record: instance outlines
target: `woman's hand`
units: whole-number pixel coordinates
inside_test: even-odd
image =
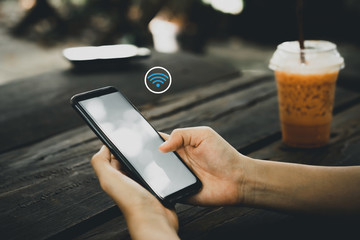
[[[337,167],[333,166],[316,166],[254,159],[241,155],[214,131],[206,127],[175,129],[170,136],[162,134],[167,141],[159,147],[162,152],[177,151],[187,164],[202,181],[203,187],[201,191],[188,200],[192,203],[203,205],[216,205],[239,204],[256,207],[289,211],[325,215],[351,215],[360,216],[360,192],[359,188],[360,182],[360,166]]]
[[[133,239],[178,239],[177,233],[178,227],[178,220],[175,211],[165,207],[149,192],[136,182],[124,174],[121,170],[121,165],[104,145],[93,157],[91,163],[99,180],[102,189],[112,198],[122,211],[127,222],[130,234]]]
[[[199,178],[204,186],[200,192],[189,199],[189,203],[203,205],[217,205],[238,204],[243,202],[244,198],[244,186],[246,168],[251,166],[251,159],[242,155],[227,142],[222,137],[209,127],[196,127],[192,128],[177,129],[172,132],[170,136],[161,132],[162,137],[167,141],[159,147],[160,151],[165,152],[176,151]]]

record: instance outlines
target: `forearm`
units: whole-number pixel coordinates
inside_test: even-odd
[[[245,204],[253,206],[269,208],[281,210],[322,214],[331,215],[360,214],[360,167],[333,167],[311,166],[307,165],[258,160],[253,160],[249,173],[245,181],[246,186]]]

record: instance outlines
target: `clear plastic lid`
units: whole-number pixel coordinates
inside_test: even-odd
[[[302,63],[300,57],[300,47],[298,41],[285,42],[279,45],[278,46],[270,61],[269,68],[273,70],[307,74],[308,73],[317,73],[330,72],[337,71],[344,68],[344,59],[340,55],[337,49],[335,44],[327,41],[313,40],[304,41],[305,49],[301,51],[304,53],[305,63]]]

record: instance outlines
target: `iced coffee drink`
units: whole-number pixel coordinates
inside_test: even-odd
[[[343,59],[336,50],[336,45],[332,43],[324,41],[305,41],[305,47],[304,51],[305,62],[301,62],[300,57],[300,50],[298,42],[285,42],[279,45],[270,62],[269,67],[275,71],[275,76],[277,84],[280,116],[283,142],[288,145],[296,147],[319,147],[328,143],[330,135],[330,129],[334,99],[335,88],[339,70],[345,65]]]

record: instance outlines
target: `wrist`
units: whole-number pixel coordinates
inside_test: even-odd
[[[147,209],[141,209],[137,210],[133,210],[123,214],[126,220],[130,234],[133,239],[157,239],[155,240],[164,239],[179,239],[177,233],[178,229],[178,225],[173,222],[162,214],[155,210],[155,211]]]
[[[257,165],[257,160],[243,155],[239,153],[239,155],[240,161],[238,161],[240,166],[237,167],[238,170],[236,176],[236,183],[238,187],[238,204],[244,205],[247,206],[252,206],[254,203],[255,198],[254,191],[256,185],[257,179],[256,171]]]
[[[273,198],[279,195],[279,191],[282,187],[277,180],[276,166],[272,166],[272,162],[268,162],[268,161],[250,158],[247,158],[244,168],[244,179],[242,184],[242,188],[243,200],[241,204],[252,207],[264,207],[266,208],[270,206],[272,202],[277,201]]]
[[[301,205],[304,203],[301,199],[303,195],[301,189],[304,189],[303,184],[308,180],[303,174],[304,170],[307,166],[298,165],[279,162],[269,161],[256,159],[252,159],[247,166],[244,184],[244,199],[243,204],[248,206],[275,209],[280,209],[284,210],[293,209],[297,205]]]
[[[237,167],[238,170],[236,174],[236,183],[238,187],[238,204],[249,206],[253,206],[255,203],[255,194],[254,190],[255,190],[257,186],[259,181],[257,172],[258,164],[258,160],[245,156],[239,153],[239,160],[238,162],[240,166]]]

